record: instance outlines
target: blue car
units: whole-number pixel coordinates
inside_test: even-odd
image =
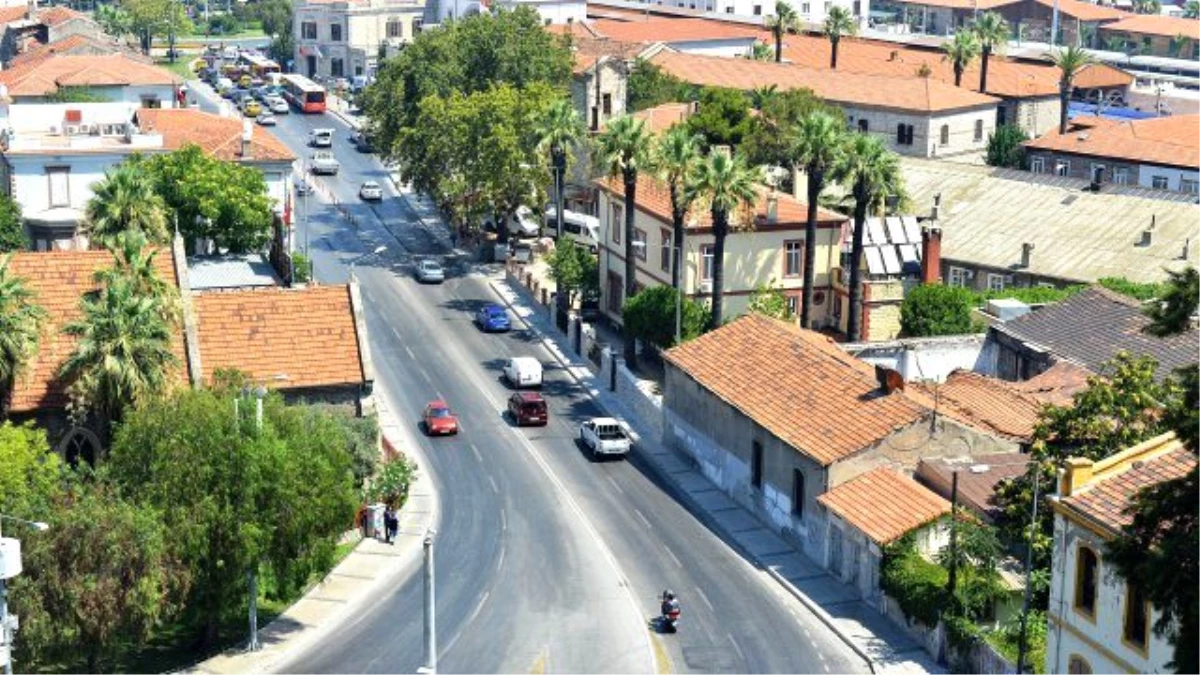
[[[475,316],[475,322],[484,332],[503,332],[511,330],[511,322],[508,313],[502,306],[494,304],[489,304],[480,309]]]

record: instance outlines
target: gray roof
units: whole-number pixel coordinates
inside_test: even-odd
[[[206,290],[274,286],[282,285],[282,281],[276,274],[270,263],[263,254],[258,253],[202,256],[188,258],[188,277],[192,290]]]
[[[1164,267],[1176,270],[1188,264],[1195,266],[1198,260],[1197,230],[1200,214],[1195,198],[1163,192],[1153,196],[1148,190],[1127,190],[1105,186],[1101,194],[1084,191],[1089,182],[1077,179],[937,161],[906,158],[901,161],[906,187],[916,211],[924,214],[930,211],[936,194],[942,194],[939,221],[943,230],[942,259],[998,269],[1010,269],[1062,280],[1090,283],[1105,277],[1123,277],[1135,282],[1165,281]],[[1029,268],[1019,268],[1023,243],[1034,244]],[[1151,245],[1139,246],[1143,233],[1154,220]],[[1187,262],[1181,258],[1186,245]]]
[[[993,324],[992,328],[1021,341],[1045,348],[1056,356],[1082,366],[1095,373],[1104,374],[1103,364],[1121,351],[1155,357],[1160,365],[1157,376],[1161,378],[1175,368],[1195,363],[1200,345],[1200,334],[1194,329],[1182,334],[1165,338],[1158,338],[1142,332],[1149,320],[1143,313],[1140,302],[1095,285],[1064,300],[1005,323]]]

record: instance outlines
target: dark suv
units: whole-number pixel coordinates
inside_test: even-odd
[[[545,426],[548,422],[548,411],[544,398],[537,392],[520,392],[512,395],[508,400],[508,411],[518,426],[531,425],[538,425]]]

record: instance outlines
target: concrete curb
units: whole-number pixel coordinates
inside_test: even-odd
[[[419,468],[408,499],[400,511],[402,525],[395,553],[367,552],[366,548],[392,549],[374,540],[363,539],[347,557],[286,611],[258,632],[264,647],[260,652],[247,652],[239,648],[212,657],[189,668],[186,672],[219,674],[230,673],[267,673],[278,672],[348,619],[362,612],[363,608],[380,597],[388,586],[396,583],[420,559],[425,532],[437,524],[440,514],[435,480],[413,432],[397,420],[388,407],[384,390],[377,381],[375,389],[382,437],[395,447],[404,448],[405,454],[417,461]],[[385,556],[392,560],[379,564],[373,577],[356,582],[349,598],[339,602],[319,597],[333,576],[361,579],[363,563],[369,565]],[[296,609],[307,601],[329,610],[305,621],[295,617]],[[427,502],[427,509],[417,510],[416,502]],[[303,627],[296,631],[295,624]]]
[[[635,452],[643,449],[640,434],[628,424],[626,412],[606,401],[604,391],[594,385],[596,376],[585,364],[577,364],[569,354],[564,354],[554,338],[545,335],[527,319],[504,291],[497,285],[502,282],[514,296],[524,292],[513,290],[506,278],[499,281],[490,277],[487,282],[493,292],[516,316],[527,329],[537,334],[544,347],[548,350],[595,403],[611,415],[622,419],[625,427],[635,442]],[[732,533],[711,518],[704,518],[707,525],[721,532],[723,538],[749,558],[760,568],[764,570],[803,605],[850,649],[864,661],[872,674],[877,673],[874,661],[854,639],[842,631],[827,612],[780,574],[756,556],[738,545]],[[647,463],[663,481],[678,487],[672,478],[648,452],[641,452]],[[677,494],[691,505],[690,512],[708,514],[685,490],[677,489]],[[581,367],[587,372],[585,376],[577,372]],[[538,311],[535,307],[532,312]]]

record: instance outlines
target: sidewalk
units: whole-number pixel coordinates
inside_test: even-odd
[[[641,431],[646,428],[635,413],[598,381],[585,359],[571,352],[566,337],[556,329],[548,312],[521,285],[510,285],[504,275],[488,278],[492,289],[528,327],[539,334],[544,345],[596,402],[610,414],[626,421],[636,445],[635,450],[657,474],[679,488],[692,512],[774,578],[866,662],[874,673],[908,673],[945,672],[927,655],[922,646],[877,611],[858,599],[853,590],[827,573],[818,565],[779,537],[713,485],[684,454],[664,447],[659,439]]]
[[[247,652],[239,647],[197,664],[186,671],[201,674],[266,673],[274,672],[349,618],[359,613],[386,592],[387,587],[401,582],[402,573],[420,560],[425,533],[437,521],[437,497],[435,487],[424,471],[420,471],[400,512],[400,526],[398,540],[393,546],[374,539],[365,539],[322,580],[286,611],[259,631],[261,651]],[[393,447],[403,448],[424,467],[417,443],[410,440],[412,432],[398,423],[389,410],[380,385],[376,382],[376,398],[382,435]]]

